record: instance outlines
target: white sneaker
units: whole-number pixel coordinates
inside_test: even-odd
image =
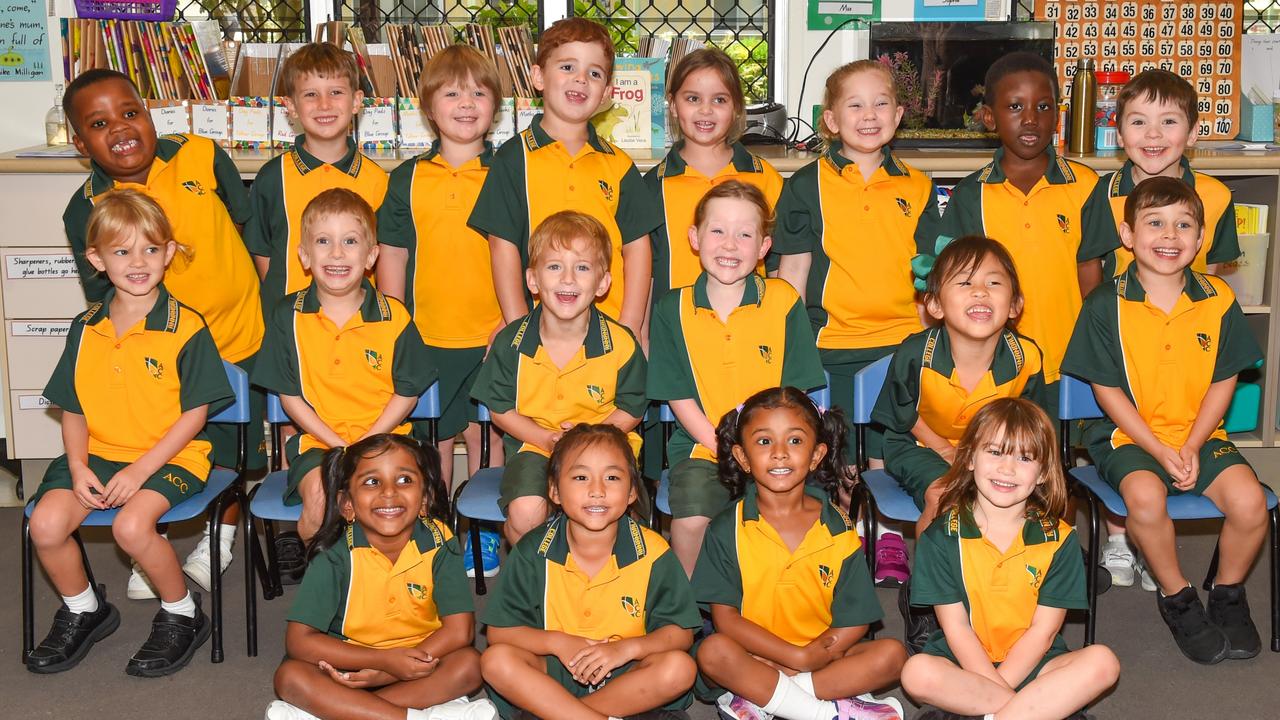
[[[265,720],[320,720],[317,717],[295,706],[280,700],[275,700],[267,707],[265,715]]]
[[[132,571],[127,584],[126,596],[132,600],[141,600],[158,599],[158,593],[143,570],[135,563],[132,564]]]
[[[1124,534],[1111,535],[1101,547],[1100,558],[1100,564],[1110,573],[1113,585],[1121,587],[1129,587],[1134,584],[1135,576],[1135,557]]]
[[[1140,576],[1140,585],[1143,590],[1149,592],[1155,592],[1157,589],[1157,584],[1153,577],[1140,556],[1135,556],[1135,565]]]
[[[211,591],[211,577],[210,568],[211,564],[210,535],[204,534],[197,545],[187,557],[182,568],[185,574],[207,591]],[[220,559],[221,569],[224,573],[232,560],[234,553],[230,548],[221,552]]]
[[[484,699],[469,701],[465,696],[440,705],[425,709],[427,720],[494,720],[499,717],[497,710],[491,701]]]

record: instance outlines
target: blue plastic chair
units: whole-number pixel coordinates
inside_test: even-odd
[[[478,420],[480,427],[480,447],[481,465],[477,472],[454,488],[453,504],[454,510],[453,532],[457,535],[462,517],[469,520],[469,542],[472,555],[476,593],[481,596],[487,594],[480,544],[480,521],[502,523],[506,518],[499,505],[499,494],[503,468],[489,468],[491,415],[485,404],[480,404],[478,410]]]
[[[1100,502],[1107,511],[1122,517],[1127,517],[1127,509],[1120,494],[1101,478],[1095,466],[1073,467],[1067,465],[1068,474],[1084,492],[1089,510],[1091,531],[1088,546],[1089,568],[1098,567],[1104,517],[1097,506]],[[1063,374],[1060,385],[1060,433],[1064,446],[1064,464],[1069,456],[1067,442],[1070,424],[1076,421],[1102,418],[1104,414],[1097,404],[1090,384]],[[1264,484],[1264,494],[1270,518],[1270,578],[1271,650],[1280,653],[1280,575],[1277,564],[1280,560],[1280,514],[1277,510],[1277,496]],[[1167,497],[1167,510],[1171,520],[1221,519],[1224,515],[1207,497],[1184,494]],[[1086,572],[1089,601],[1086,626],[1086,644],[1092,644],[1095,638],[1097,590],[1093,572]],[[1203,584],[1204,590],[1209,590],[1217,571],[1218,553],[1216,548]]]
[[[246,372],[224,360],[223,365],[234,395],[233,403],[208,419],[208,423],[233,424],[238,425],[236,467],[232,469],[214,467],[202,491],[173,506],[157,520],[159,525],[187,521],[205,514],[210,524],[211,567],[220,568],[220,519],[229,502],[238,502],[243,517],[247,517],[243,478],[247,455],[247,431],[249,421],[249,385]],[[29,535],[29,519],[36,503],[27,503],[22,520],[22,566],[23,646],[22,661],[34,648],[33,552]],[[224,659],[222,625],[222,581],[220,572],[212,572],[211,577],[211,600],[210,613],[212,628],[211,662],[220,663]],[[119,508],[90,512],[80,527],[111,527]],[[251,609],[247,609],[248,656],[257,656],[255,618]],[[91,587],[98,588],[80,535],[78,531],[72,534],[80,550],[85,571]],[[251,608],[252,591],[246,587],[246,608]],[[246,566],[246,579],[252,578],[252,569]]]

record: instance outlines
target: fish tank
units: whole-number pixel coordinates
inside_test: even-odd
[[[1051,22],[872,22],[870,26],[869,57],[887,65],[898,82],[900,104],[906,109],[893,145],[900,148],[921,147],[993,148],[999,145],[998,137],[983,128],[975,115],[982,102],[985,75],[991,64],[1008,53],[1023,51],[1040,55],[1053,64],[1055,24]]]

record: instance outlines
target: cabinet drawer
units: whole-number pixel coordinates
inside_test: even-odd
[[[6,322],[6,350],[10,385],[14,387],[41,387],[45,386],[65,347],[66,336],[71,320],[11,320]]]
[[[88,173],[88,164],[85,160],[85,173],[48,174],[28,173],[0,175],[0,217],[4,217],[4,229],[7,237],[13,239],[23,238],[20,242],[27,245],[65,246],[67,242],[61,214],[71,196],[82,191]]]
[[[26,390],[10,390],[10,398],[13,423],[9,430],[15,459],[44,458],[53,458],[63,454],[60,424],[60,411],[53,408],[43,396],[41,389]]]
[[[4,314],[9,319],[72,318],[88,307],[74,265],[73,257],[69,248],[42,248],[24,247],[0,249],[0,281],[3,287]]]

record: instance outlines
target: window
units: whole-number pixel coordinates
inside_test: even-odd
[[[306,42],[310,37],[311,31],[308,27],[309,0],[180,0],[176,20],[192,20],[215,19],[219,21],[225,35],[236,40],[248,42]]]
[[[1280,30],[1280,0],[1248,0],[1244,3],[1242,19],[1242,28],[1245,33],[1271,33]]]
[[[364,27],[368,38],[382,39],[380,29],[386,23],[405,23],[435,25],[448,24],[458,27],[468,23],[478,23],[490,25],[527,25],[536,37],[539,25],[540,3],[536,0],[334,0],[334,18]]]

